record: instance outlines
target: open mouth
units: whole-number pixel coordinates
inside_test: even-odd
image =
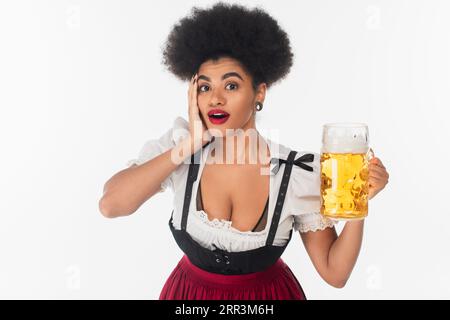
[[[215,110],[211,110],[208,112],[208,116],[211,122],[215,124],[221,124],[227,121],[230,115],[230,114],[222,110],[218,109],[213,109]]]
[[[215,119],[222,119],[226,117],[228,117],[228,115],[224,114],[211,114],[213,115],[208,115],[211,117]]]

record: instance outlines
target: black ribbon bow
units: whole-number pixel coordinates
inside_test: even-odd
[[[306,162],[313,162],[314,160],[314,154],[309,154],[305,154],[294,161],[290,161],[282,159],[273,158],[269,161],[276,164],[276,165],[272,170],[272,171],[275,175],[279,170],[281,164],[283,163],[288,164],[286,163],[291,162],[291,164],[296,165],[307,171],[313,171],[313,168],[310,166],[303,163]]]

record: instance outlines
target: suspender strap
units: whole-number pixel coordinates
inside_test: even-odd
[[[201,153],[204,148],[214,140],[214,139],[205,144],[204,146],[195,153],[191,155],[191,161],[189,167],[187,180],[186,184],[184,200],[183,207],[181,225],[181,229],[186,231],[187,222],[191,200],[192,194],[193,183],[196,181],[199,170]]]
[[[293,150],[289,153],[286,163],[284,162],[285,166],[280,188],[279,191],[276,204],[274,211],[270,228],[266,243],[266,245],[272,245],[273,243],[278,226],[287,190],[292,169],[294,159],[297,152]]]

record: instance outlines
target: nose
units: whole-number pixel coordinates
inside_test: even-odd
[[[219,93],[219,90],[213,90],[213,93],[212,91],[210,99],[209,103],[209,106],[214,107],[218,105],[223,105],[225,104],[225,100],[222,95],[220,91]]]

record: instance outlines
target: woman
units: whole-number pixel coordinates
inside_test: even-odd
[[[219,3],[208,9],[194,8],[191,16],[182,19],[170,33],[164,52],[164,62],[177,77],[190,81],[188,94],[189,110],[189,122],[179,116],[168,131],[158,139],[148,141],[141,150],[139,157],[128,162],[130,167],[116,174],[106,183],[100,205],[101,212],[108,217],[124,216],[133,213],[150,197],[169,188],[174,191],[174,207],[169,223],[170,230],[184,255],[165,283],[159,299],[306,299],[299,281],[280,257],[291,239],[293,231],[298,231],[314,266],[325,281],[335,287],[344,287],[358,256],[362,238],[364,220],[347,222],[341,234],[337,236],[333,221],[320,215],[320,154],[293,150],[261,136],[255,126],[255,115],[262,110],[267,88],[288,74],[293,58],[287,35],[272,17],[260,9],[249,10],[241,6]],[[388,182],[388,174],[380,160],[374,157],[370,162],[369,199],[373,198]],[[253,162],[255,153],[260,156]]]

